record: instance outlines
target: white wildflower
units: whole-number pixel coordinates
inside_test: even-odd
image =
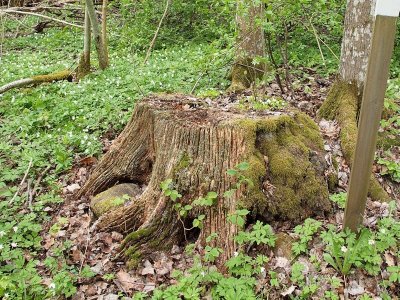
[[[261,273],[264,273],[265,272],[265,268],[263,267],[261,267],[260,270]]]
[[[12,244],[11,242],[11,246],[14,248],[15,248],[19,245],[18,244],[13,242]]]
[[[53,281],[51,284],[50,282],[49,288],[51,289],[55,289],[56,287],[55,283]]]
[[[18,227],[16,226],[14,226],[13,229],[14,232],[17,232],[18,231]]]
[[[6,234],[5,233],[4,231],[0,231],[0,237],[2,237]]]
[[[200,273],[202,276],[203,278],[205,276],[205,272],[203,271]]]
[[[348,250],[345,246],[342,246],[341,249],[342,252],[346,253]]]
[[[368,241],[368,244],[371,245],[375,245],[375,240],[372,240],[372,239]]]
[[[238,252],[234,252],[234,257],[236,257],[240,254]]]

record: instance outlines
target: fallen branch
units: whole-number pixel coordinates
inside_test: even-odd
[[[167,0],[166,2],[166,6],[162,17],[159,22],[158,27],[150,44],[144,61],[143,63],[146,64],[147,61],[150,56],[152,49],[153,48],[163,21],[165,18],[167,14],[170,3],[171,0]]]
[[[13,197],[10,201],[9,204],[12,204],[15,199],[19,193],[27,177],[31,167],[32,167],[33,159],[31,158],[27,169],[21,182],[16,192]]]
[[[18,10],[8,9],[1,9],[0,12],[0,14],[8,13],[9,14],[13,13],[16,14],[30,15],[38,17],[60,23],[66,25],[74,27],[83,29],[84,27],[80,25],[74,24],[66,21],[51,17],[45,15],[32,12]]]
[[[71,78],[72,72],[69,70],[63,70],[65,71],[60,71],[45,75],[40,75],[29,78],[22,79],[12,82],[0,87],[0,94],[1,94],[11,89],[15,88],[19,88],[30,85],[35,85],[47,82],[50,82],[64,80],[66,79]]]

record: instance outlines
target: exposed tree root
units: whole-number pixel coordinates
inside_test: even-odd
[[[318,112],[319,117],[332,120],[332,119],[336,119],[341,127],[340,138],[344,157],[350,166],[351,166],[353,162],[357,139],[358,130],[357,122],[360,103],[360,97],[358,93],[358,89],[355,85],[339,81],[333,85],[327,98]],[[382,187],[373,174],[372,173],[369,190],[369,195],[373,200],[380,201],[389,201],[390,197]]]

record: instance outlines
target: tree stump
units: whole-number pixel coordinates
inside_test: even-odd
[[[131,120],[95,169],[78,196],[93,196],[119,183],[134,183],[144,187],[143,193],[126,204],[111,211],[99,218],[98,228],[102,230],[114,230],[127,234],[123,244],[124,253],[130,262],[135,262],[142,255],[156,249],[165,249],[184,240],[182,222],[188,229],[199,214],[206,215],[201,231],[192,237],[201,243],[212,233],[217,232],[219,237],[214,245],[224,249],[222,260],[231,257],[236,249],[234,237],[238,231],[237,227],[227,221],[227,217],[238,209],[248,209],[251,213],[251,218],[270,222],[277,219],[297,222],[307,217],[324,213],[330,210],[326,177],[328,170],[324,157],[323,143],[317,126],[309,117],[294,109],[278,112],[262,111],[258,112],[244,111],[216,103],[209,106],[205,101],[181,95],[150,96],[136,105]],[[175,188],[182,196],[178,201],[183,205],[191,204],[195,199],[212,191],[218,194],[217,203],[211,207],[193,208],[185,218],[179,218],[171,200],[162,193],[160,183],[171,178]],[[245,174],[255,185],[240,188],[229,198],[222,195],[235,184],[235,179],[226,172],[245,160],[250,166]]]

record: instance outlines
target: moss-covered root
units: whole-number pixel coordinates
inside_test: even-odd
[[[251,58],[243,59],[236,62],[235,63],[232,69],[231,76],[231,85],[228,89],[228,92],[240,92],[250,87],[252,83],[254,83],[257,79],[262,78],[264,74],[264,70],[265,66],[261,65],[254,65]]]
[[[170,250],[173,245],[182,241],[184,236],[182,224],[178,221],[172,208],[167,208],[161,216],[150,223],[143,225],[140,229],[129,234],[124,240],[121,246],[121,252],[123,252],[129,268],[137,267],[142,258],[150,255],[156,251]]]
[[[7,91],[15,88],[19,88],[31,85],[37,85],[43,83],[64,80],[68,79],[68,80],[72,79],[72,72],[69,70],[64,70],[62,71],[58,71],[50,74],[34,76],[30,78],[22,79],[9,83],[1,87],[0,88],[0,94],[1,94]]]
[[[332,87],[325,101],[318,112],[319,117],[331,120],[336,119],[341,127],[340,138],[344,157],[351,167],[353,162],[355,151],[358,131],[357,124],[357,117],[360,105],[360,99],[357,87],[352,84],[340,81],[337,81]],[[390,198],[373,175],[372,174],[369,190],[369,195],[373,200],[382,201],[389,201]]]

